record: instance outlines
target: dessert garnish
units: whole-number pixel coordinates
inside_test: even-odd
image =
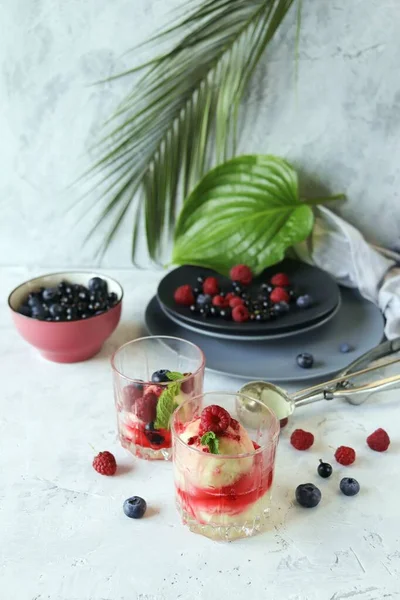
[[[92,464],[94,469],[99,473],[103,475],[110,476],[114,475],[117,469],[116,459],[113,454],[108,451],[103,451],[98,454],[93,460]]]
[[[139,519],[143,517],[146,511],[147,507],[146,501],[142,498],[137,496],[132,497],[125,500],[123,506],[123,510],[126,516],[130,518]]]
[[[166,387],[163,390],[157,401],[155,413],[154,424],[156,429],[170,429],[170,419],[172,414],[177,406],[175,399],[180,391],[180,383],[177,381],[184,378],[183,374],[176,372],[166,371],[166,376],[171,383]]]
[[[208,446],[210,453],[214,454],[218,454],[219,452],[219,441],[216,435],[213,431],[209,431],[202,435],[200,442],[203,446]]]

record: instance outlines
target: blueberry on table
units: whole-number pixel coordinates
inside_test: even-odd
[[[360,486],[357,480],[353,478],[348,477],[344,477],[340,482],[340,491],[347,496],[353,496],[359,493],[360,489]]]
[[[152,383],[158,383],[169,382],[170,380],[168,376],[170,372],[170,370],[166,369],[163,369],[156,371],[152,374],[151,379]]]
[[[314,363],[314,359],[311,353],[302,353],[297,356],[296,360],[298,365],[299,366],[304,369],[308,369],[312,367]]]
[[[307,484],[302,484],[297,487],[295,494],[297,502],[302,506],[306,508],[312,508],[317,506],[321,500],[321,492],[314,484],[310,483],[305,483]]]
[[[124,514],[130,518],[139,519],[143,517],[146,511],[147,507],[146,501],[142,497],[134,496],[124,501],[123,508]]]
[[[88,285],[89,291],[93,293],[94,292],[100,291],[104,293],[108,293],[108,287],[107,282],[103,279],[99,277],[95,277],[91,279],[90,278]]]
[[[323,478],[329,478],[331,475],[333,470],[331,465],[328,463],[323,462],[320,458],[320,463],[318,466],[317,471],[319,475]]]

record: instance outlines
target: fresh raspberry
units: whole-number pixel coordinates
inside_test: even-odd
[[[175,290],[174,297],[175,302],[182,305],[189,306],[195,303],[195,298],[192,289],[190,285],[182,285]]]
[[[124,387],[122,391],[122,401],[124,410],[130,411],[138,398],[140,398],[143,394],[143,384],[131,384]]]
[[[99,453],[94,459],[92,464],[94,469],[99,473],[103,475],[110,476],[114,475],[117,469],[116,459],[113,454],[108,451],[104,451]]]
[[[284,302],[289,303],[290,299],[288,292],[283,288],[281,287],[277,287],[273,289],[270,295],[270,300],[274,303]]]
[[[212,296],[213,296],[219,293],[219,284],[217,278],[213,277],[207,277],[203,283],[203,290],[204,294],[208,294]]]
[[[226,300],[226,297],[222,296],[218,294],[213,297],[212,302],[213,305],[219,307],[226,307],[229,305],[229,301]]]
[[[288,276],[284,273],[276,273],[271,279],[271,284],[278,287],[283,287],[288,286],[290,285],[290,281]]]
[[[390,444],[390,439],[387,433],[384,429],[380,428],[367,437],[367,443],[369,447],[373,450],[378,452],[382,452],[387,450]]]
[[[224,408],[217,405],[212,405],[207,407],[202,411],[201,416],[200,427],[201,431],[206,432],[211,431],[217,434],[223,433],[229,426],[231,421],[231,418],[229,414]]]
[[[243,285],[249,285],[251,282],[253,277],[251,269],[245,265],[237,265],[232,267],[230,271],[230,277],[232,281],[237,281]]]
[[[355,462],[356,456],[356,452],[351,447],[341,446],[337,448],[334,456],[337,462],[345,466],[347,466]]]
[[[233,309],[234,308],[238,306],[240,306],[244,304],[244,300],[242,298],[238,297],[232,297],[229,301],[229,307]]]
[[[228,302],[233,298],[237,298],[238,297],[234,292],[231,292],[227,293],[225,297]]]
[[[248,321],[249,317],[249,312],[247,308],[243,305],[239,305],[232,309],[232,319],[236,322],[244,322]]]
[[[156,418],[156,409],[158,400],[158,396],[152,392],[146,392],[146,394],[142,397],[137,400],[135,405],[136,413],[137,418],[146,423],[153,422]]]
[[[314,442],[314,436],[312,433],[305,431],[301,429],[296,429],[291,435],[290,442],[295,449],[300,450],[306,450],[312,446]]]

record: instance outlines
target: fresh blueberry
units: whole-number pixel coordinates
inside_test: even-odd
[[[88,285],[89,291],[93,293],[99,291],[105,294],[107,294],[108,290],[108,286],[106,281],[103,279],[99,277],[95,277],[91,279],[90,278]]]
[[[80,318],[83,320],[84,320],[90,317],[91,315],[88,313],[87,313],[84,312],[80,314]]]
[[[78,311],[76,307],[74,306],[68,306],[65,310],[66,315],[66,319],[69,321],[72,320],[76,320],[78,317]]]
[[[347,496],[353,496],[358,494],[360,490],[360,486],[358,482],[358,481],[353,478],[349,477],[344,477],[340,482],[340,491]]]
[[[76,308],[79,314],[86,313],[88,312],[88,304],[85,302],[79,302],[76,304]]]
[[[123,506],[123,510],[126,516],[130,518],[139,519],[143,517],[146,511],[147,507],[146,501],[140,497],[135,496],[130,498],[129,498],[124,502]]]
[[[154,383],[158,383],[169,382],[170,380],[168,377],[168,373],[170,373],[170,370],[166,369],[162,369],[154,372],[151,377],[151,381]]]
[[[59,292],[57,288],[45,288],[42,293],[42,297],[43,301],[48,302],[55,300],[58,296]]]
[[[108,295],[108,303],[110,307],[115,306],[118,302],[118,297],[116,293],[112,292]]]
[[[275,313],[278,315],[282,315],[288,312],[289,312],[289,306],[287,302],[283,301],[280,302],[275,304],[274,307]]]
[[[298,365],[299,366],[304,369],[308,369],[312,367],[314,363],[314,359],[311,353],[302,353],[297,356],[296,360]]]
[[[49,316],[49,312],[46,305],[42,304],[37,304],[33,306],[32,305],[32,310],[31,314],[33,318],[40,320],[44,320]]]
[[[311,296],[307,294],[301,296],[299,296],[296,301],[297,306],[302,309],[306,309],[312,306],[313,301]]]
[[[203,304],[199,309],[199,311],[200,315],[206,318],[210,315],[211,306],[208,304]]]
[[[196,299],[196,302],[198,306],[202,306],[206,304],[211,304],[212,299],[210,295],[206,294],[199,294]]]
[[[232,318],[232,310],[229,308],[222,308],[220,311],[220,317],[224,319],[225,320],[231,320]]]
[[[342,343],[339,348],[340,352],[343,353],[348,353],[352,351],[353,349],[351,345],[347,343]]]
[[[29,294],[27,301],[28,305],[31,307],[32,307],[43,304],[42,303],[42,299],[41,294],[36,292],[33,292]]]
[[[25,303],[20,306],[18,310],[19,313],[25,316],[30,317],[32,316],[32,310],[30,306]]]
[[[160,433],[153,432],[147,436],[151,444],[156,445],[160,445],[164,443],[165,439]]]
[[[272,292],[274,288],[275,287],[270,284],[264,283],[260,286],[260,288],[264,294],[268,294],[268,295]]]
[[[152,421],[148,423],[145,426],[145,431],[150,432],[154,431],[154,422]]]
[[[303,507],[308,508],[316,507],[319,503],[321,499],[321,492],[314,484],[310,483],[305,483],[307,484],[302,484],[297,487],[295,494],[297,502]]]
[[[88,302],[89,300],[89,295],[90,297],[89,291],[85,289],[86,290],[80,290],[77,295],[77,299],[79,303],[81,301]]]
[[[63,295],[65,292],[66,287],[69,285],[66,281],[61,281],[57,286],[59,293]]]
[[[323,478],[329,478],[331,475],[333,470],[331,465],[328,463],[323,462],[320,458],[320,463],[318,466],[317,471],[319,475]]]
[[[61,317],[65,315],[65,312],[64,307],[57,303],[54,303],[49,306],[49,311],[50,315],[54,318],[57,317]]]
[[[241,292],[240,297],[244,300],[249,300],[250,298],[249,299],[249,294],[246,292]]]

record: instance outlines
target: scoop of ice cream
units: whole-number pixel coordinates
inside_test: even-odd
[[[176,453],[177,464],[175,466],[176,474],[180,480],[179,485],[186,487],[186,483],[203,488],[219,488],[231,485],[252,468],[253,462],[253,457],[235,458],[235,455],[250,453],[254,452],[254,446],[246,430],[239,422],[235,421],[222,434],[218,435],[219,447],[219,454],[213,454],[209,452],[209,448],[201,443],[200,417],[196,417],[185,425],[179,435],[189,447],[180,447]]]

